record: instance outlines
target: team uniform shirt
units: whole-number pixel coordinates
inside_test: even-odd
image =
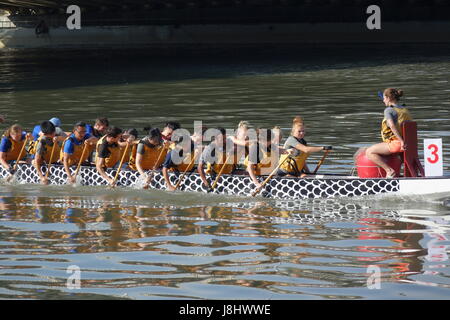
[[[146,154],[145,153],[145,149],[144,144],[148,147],[152,148],[156,148],[157,146],[154,145],[149,142],[147,138],[145,138],[141,140],[141,142],[137,145],[137,149],[136,152],[142,155]]]
[[[257,164],[261,163],[262,159],[263,159],[268,156],[266,155],[271,153],[271,145],[267,146],[267,150],[263,150],[268,154],[264,154],[264,153],[262,149],[262,145],[259,143],[257,143],[255,144],[250,145],[248,158],[248,162],[250,162],[253,164]]]
[[[172,168],[176,168],[177,164],[175,164],[172,160],[172,156],[175,152],[179,152],[179,156],[182,157],[183,157],[184,151],[182,150],[178,150],[174,149],[167,153],[165,160],[162,165],[163,168],[171,169]]]
[[[70,136],[71,139],[68,139],[65,143],[63,152],[72,155],[74,152],[74,145],[80,146],[81,145],[85,143],[83,142],[91,137],[92,136],[88,133],[87,132],[81,141],[76,139],[74,134],[72,133]]]
[[[231,146],[231,153],[226,149],[227,145],[223,145],[219,146],[214,142],[210,143],[203,151],[200,158],[200,162],[206,164],[206,173],[210,174],[215,173],[217,174],[222,171],[222,173],[226,174],[230,174],[234,171],[237,157],[234,153],[235,150],[233,142],[230,139],[228,142],[228,146]]]
[[[214,142],[210,143],[203,151],[200,158],[200,161],[206,163],[217,163],[219,159],[218,158],[215,151],[219,151],[221,153],[226,153],[224,152],[230,153],[226,149],[227,146],[231,146],[234,152],[234,145],[231,139],[227,138],[227,144],[225,144],[225,148],[222,146],[217,147],[217,144]]]
[[[42,126],[38,125],[36,126],[35,126],[32,132],[32,135],[35,142],[40,136],[39,134],[41,131],[41,127]],[[65,137],[68,135],[59,127],[55,127],[55,132],[56,136],[61,136]]]
[[[384,117],[381,126],[381,137],[384,142],[390,142],[397,139],[397,138],[387,123],[390,119],[393,122],[399,134],[402,135],[401,126],[404,121],[412,120],[409,110],[404,106],[394,105],[385,108],[384,113]]]
[[[174,163],[174,159],[175,157],[180,161],[186,157],[186,156],[185,152],[181,149],[176,148],[171,150],[167,154],[165,159],[162,165],[163,168],[172,169],[183,171],[187,168],[188,168],[191,161],[190,160],[188,164],[183,161],[180,163]],[[190,157],[191,159],[194,153],[194,151],[191,152],[193,153],[188,153],[188,155],[192,156]],[[191,144],[191,150],[195,149],[193,144]],[[191,169],[192,169],[196,166],[192,166]]]
[[[390,107],[386,107],[384,111],[384,116],[386,120],[391,120],[395,123],[394,124],[398,123],[398,114],[397,112],[394,108]],[[397,105],[394,107],[401,109],[406,109],[406,107],[404,106],[397,106]]]
[[[54,143],[52,138],[44,138],[40,140],[36,147],[36,154],[38,154],[43,157],[46,155],[46,145],[53,147],[53,145]]]
[[[99,131],[95,129],[90,125],[87,124],[86,127],[86,133],[91,135],[92,136],[98,138],[96,139],[100,139],[103,135],[103,134],[99,132]]]
[[[286,141],[284,145],[285,150],[291,149],[292,153],[289,159],[285,160],[286,157],[289,157],[289,155],[281,155],[279,163],[282,163],[279,170],[278,174],[281,175],[286,174],[297,175],[301,174],[305,164],[305,162],[309,154],[303,152],[295,148],[298,144],[307,145],[307,142],[303,138],[299,139],[293,136],[289,136]]]
[[[289,149],[294,149],[292,156],[296,157],[296,156],[300,155],[301,151],[295,148],[298,144],[307,145],[307,142],[302,138],[303,139],[298,139],[292,136],[289,136],[286,141],[284,145],[284,149],[288,150]]]
[[[103,142],[99,147],[97,157],[102,158],[108,158],[111,156],[111,152],[109,148],[113,147],[118,147],[118,145],[117,143],[109,144],[105,138]]]
[[[249,151],[249,155],[245,158],[244,164],[247,168],[251,165],[255,165],[254,170],[255,175],[260,175],[269,174],[271,172],[278,161],[278,158],[274,159],[276,153],[272,153],[272,145],[265,147],[258,142],[250,145]]]
[[[11,148],[12,144],[8,137],[2,137],[2,139],[0,143],[0,152],[8,152]],[[22,133],[21,141],[25,140],[26,134],[27,133],[23,132]]]

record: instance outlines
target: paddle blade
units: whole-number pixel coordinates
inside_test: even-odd
[[[136,181],[136,182],[134,186],[135,189],[143,189],[148,188],[148,186],[146,182],[146,178],[145,177],[140,175]]]
[[[9,176],[9,177],[6,178],[6,182],[9,184],[17,184],[18,180],[17,179],[16,173],[13,173],[15,174]]]
[[[81,175],[77,175],[76,177],[74,186],[81,186],[82,184],[82,179]]]
[[[383,93],[380,91],[378,91],[377,95],[380,99],[381,100],[385,99],[384,98]]]

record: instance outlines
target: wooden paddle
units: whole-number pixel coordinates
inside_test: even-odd
[[[227,164],[228,161],[231,156],[231,154],[229,154],[226,159],[217,176],[212,186],[211,185],[211,190],[215,190],[214,189],[216,186],[220,177],[222,174],[226,164]]]
[[[80,158],[79,162],[77,166],[77,168],[74,175],[73,179],[76,181],[76,178],[80,169],[85,153],[87,149],[87,145],[85,142],[81,157]]]
[[[47,180],[50,172],[50,170],[52,163],[52,161],[54,153],[55,147],[57,143],[57,142],[54,141],[54,142],[51,153],[50,158],[48,165],[47,170],[45,177]]]
[[[153,172],[151,174],[148,178],[146,183],[144,184],[143,189],[148,189],[149,186],[154,175],[154,169],[155,171],[157,165],[161,159],[162,156],[164,152],[167,148],[167,147],[163,145],[163,147],[159,154],[159,155],[152,170],[153,170]]]
[[[128,142],[122,157],[118,168],[115,176],[113,182],[112,182],[110,187],[113,188],[114,188],[118,178],[121,171],[122,166],[125,158],[127,154],[128,149],[130,144]]]
[[[176,185],[174,189],[174,191],[177,190],[177,189],[180,185],[189,168],[191,167],[196,159],[198,153],[196,152],[198,151],[195,151],[194,156],[190,163],[186,169],[180,177],[179,180]]]
[[[12,170],[14,173],[10,175],[7,179],[8,182],[14,177],[15,173],[16,170],[19,163],[20,158],[21,159],[23,152],[25,149],[26,145],[28,141],[28,137],[26,135],[25,140],[17,159]]]
[[[324,161],[330,151],[330,149],[326,150],[325,151],[325,152],[318,164],[314,171],[313,170],[313,174],[316,174],[319,168],[320,168]]]
[[[281,161],[278,165],[272,172],[264,181],[259,188],[258,188],[250,195],[253,197],[259,193],[262,189],[270,180],[277,172],[278,170],[285,161],[291,157],[289,156],[288,156],[282,161]]]

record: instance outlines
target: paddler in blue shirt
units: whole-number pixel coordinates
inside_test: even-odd
[[[25,160],[27,153],[23,152],[21,157],[22,158],[18,159],[21,151],[26,139],[26,137],[31,138],[31,134],[23,131],[21,125],[15,124],[7,129],[2,138],[0,144],[0,161],[3,167],[9,171],[11,174],[15,173],[11,170],[13,169],[12,165],[19,160]]]
[[[70,171],[70,166],[85,162],[88,158],[90,154],[89,152],[92,148],[92,146],[95,146],[98,140],[96,137],[92,137],[88,132],[87,134],[86,125],[84,122],[79,122],[75,124],[74,129],[72,134],[64,140],[62,148],[60,155],[60,160],[63,164],[68,178],[68,182],[74,184],[75,182],[75,177],[73,177]],[[86,149],[83,155],[83,151],[86,147]]]

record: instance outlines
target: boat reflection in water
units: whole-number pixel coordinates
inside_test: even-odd
[[[74,294],[89,298],[101,296],[135,298],[163,297],[218,298],[311,298],[352,298],[375,297],[377,290],[367,290],[368,268],[375,266],[380,269],[382,296],[389,298],[400,294],[417,298],[419,290],[406,287],[403,283],[449,288],[448,273],[449,218],[445,208],[437,204],[432,206],[436,211],[405,208],[397,209],[382,209],[366,205],[365,201],[339,202],[331,200],[287,201],[260,201],[220,202],[204,205],[179,205],[153,204],[140,196],[99,194],[95,196],[70,196],[46,197],[30,195],[22,196],[9,196],[4,193],[0,200],[0,255],[3,267],[0,272],[6,294],[0,292],[0,297],[18,297],[39,298],[45,293],[59,298]],[[67,275],[64,269],[73,264],[78,265],[83,272],[82,289],[75,294],[65,287]],[[440,298],[437,294],[422,298]]]

